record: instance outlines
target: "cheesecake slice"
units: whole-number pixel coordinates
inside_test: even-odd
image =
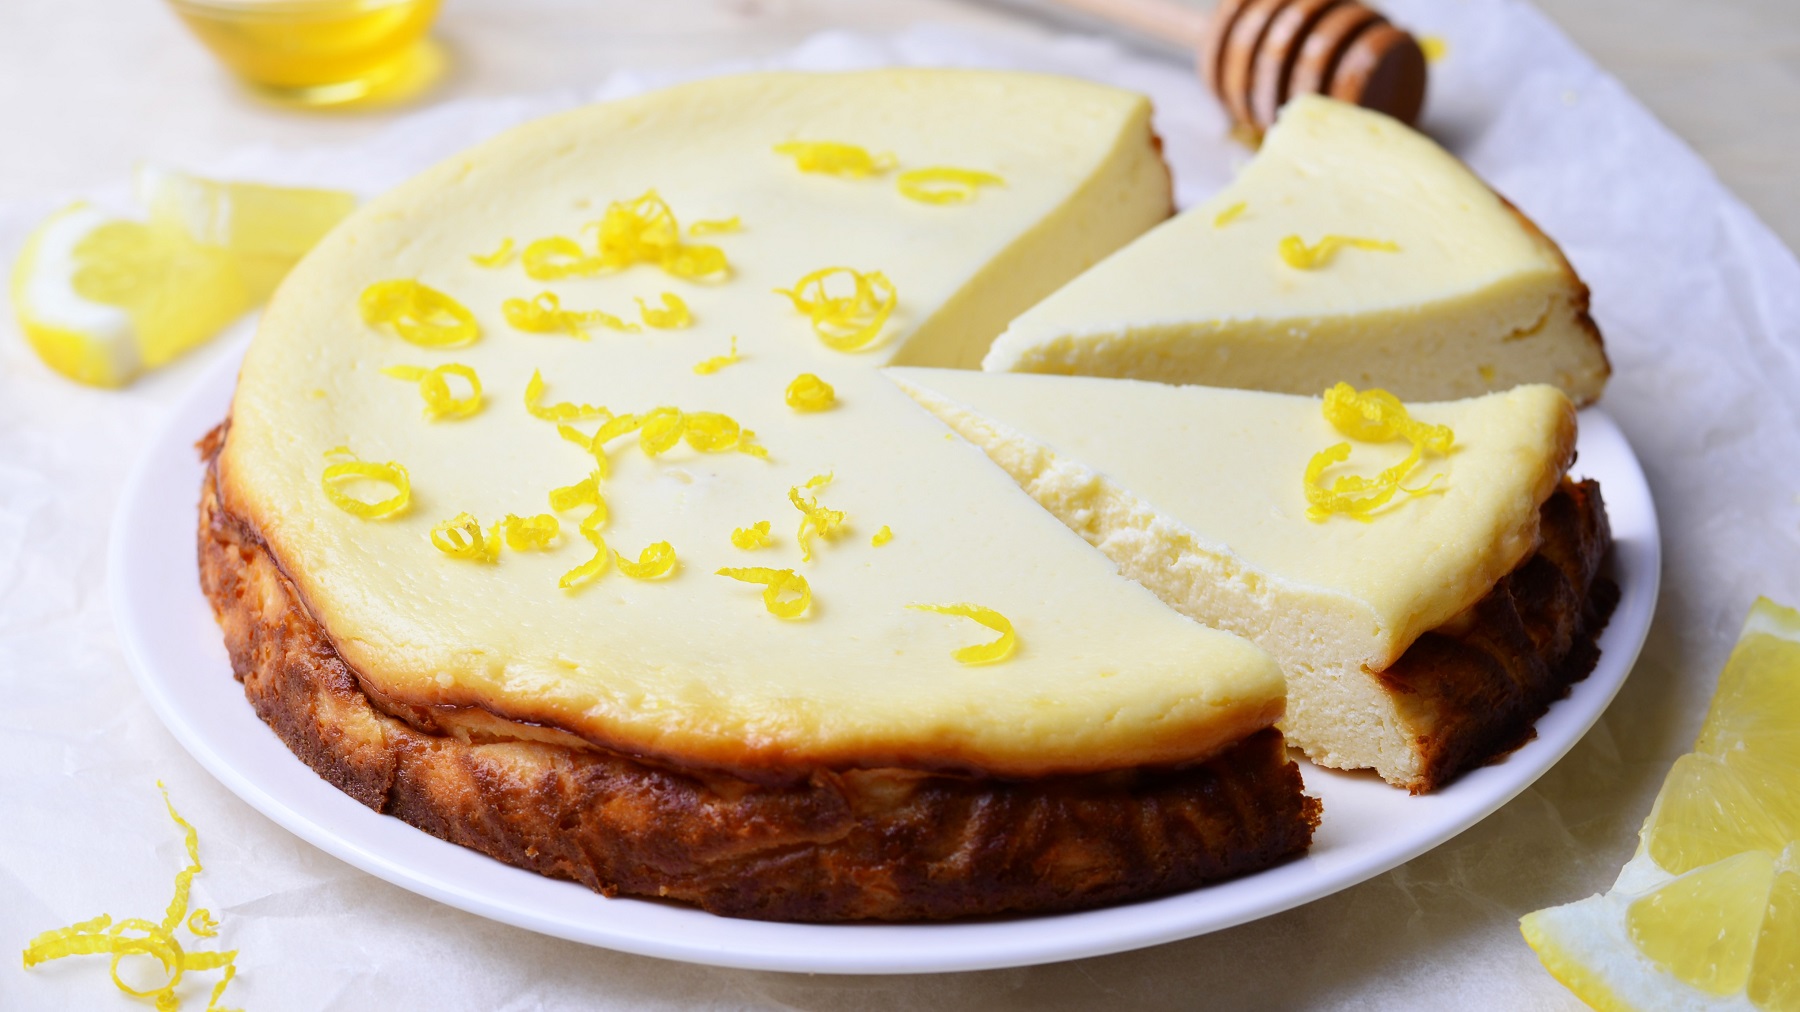
[[[1384,115],[1330,99],[1305,95],[1287,104],[1257,155],[1230,186],[1123,249],[1015,319],[984,357],[986,370],[1108,376],[1314,395],[1337,381],[1384,388],[1407,400],[1455,399],[1529,383],[1554,384],[1580,405],[1598,399],[1610,371],[1599,333],[1588,313],[1588,291],[1558,248],[1533,223],[1429,138]]]
[[[1175,609],[1201,623],[1247,636],[1278,658],[1289,682],[1284,732],[1318,764],[1341,768],[1372,768],[1393,784],[1426,791],[1528,734],[1531,721],[1568,683],[1560,675],[1606,539],[1596,492],[1564,487],[1577,433],[1571,400],[1553,386],[1533,385],[1461,401],[1413,405],[1413,418],[1451,428],[1456,439],[1449,456],[1428,456],[1405,484],[1414,488],[1433,478],[1431,494],[1398,498],[1363,522],[1341,515],[1309,520],[1303,477],[1314,454],[1347,438],[1325,420],[1319,399],[1272,393],[1091,378],[890,368],[887,375],[1007,470],[1037,501]],[[1568,585],[1549,633],[1506,644],[1495,638],[1517,619],[1494,611],[1543,609],[1501,587],[1553,542],[1555,568]],[[1403,445],[1356,443],[1347,466],[1368,475],[1405,457]],[[1414,651],[1433,636],[1475,643],[1475,657],[1459,654],[1422,670]]]

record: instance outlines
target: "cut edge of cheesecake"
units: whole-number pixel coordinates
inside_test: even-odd
[[[1574,427],[1572,411],[1541,470],[1521,483],[1532,487],[1528,529],[1493,542],[1495,581],[1483,577],[1469,593],[1448,602],[1448,612],[1396,637],[1384,637],[1375,609],[1348,593],[1295,581],[1259,569],[1108,476],[997,419],[923,385],[933,370],[889,370],[888,376],[964,438],[980,447],[1038,502],[1164,602],[1199,623],[1243,635],[1276,656],[1288,681],[1288,705],[1279,727],[1314,763],[1337,769],[1373,769],[1390,783],[1421,794],[1520,742],[1537,716],[1584,668],[1557,682],[1572,645],[1566,631],[1558,644],[1523,643],[1517,662],[1527,664],[1541,651],[1543,671],[1512,678],[1513,686],[1482,685],[1513,675],[1468,655],[1486,649],[1495,639],[1482,616],[1512,605],[1505,581],[1529,565],[1544,542],[1539,515],[1557,495],[1571,495],[1565,473],[1573,456]],[[1596,488],[1579,502],[1578,528],[1598,510],[1599,534],[1581,541],[1581,553],[1610,545]],[[1433,685],[1431,666],[1413,655],[1414,644],[1433,635],[1455,641],[1437,645],[1447,676]],[[1470,699],[1505,695],[1505,717],[1456,711]],[[1581,600],[1560,605],[1585,615],[1593,571],[1571,581]],[[1575,625],[1596,633],[1611,609]],[[1570,568],[1597,569],[1598,556],[1570,561]],[[1503,613],[1486,622],[1506,627],[1515,621]]]
[[[1315,95],[1290,102],[1257,158],[1223,191],[1161,225],[1022,314],[994,341],[982,363],[985,370],[1100,376],[1311,394],[1339,380],[1385,388],[1406,400],[1452,400],[1535,382],[1558,385],[1581,407],[1598,400],[1611,371],[1599,329],[1590,314],[1590,293],[1559,246],[1520,210],[1432,140],[1383,115]],[[1279,230],[1311,241],[1342,229],[1365,240],[1410,212],[1405,194],[1388,194],[1390,213],[1369,209],[1389,187],[1339,179],[1327,165],[1308,164],[1304,130],[1321,122],[1322,144],[1342,144],[1336,156],[1430,192],[1461,193],[1441,200],[1472,220],[1462,224],[1508,234],[1503,268],[1474,273],[1430,298],[1394,301],[1378,284],[1384,253],[1349,250],[1336,257],[1364,257],[1366,307],[1315,312],[1280,299],[1269,312],[1206,296],[1191,299],[1180,279],[1266,261],[1284,291],[1297,292],[1333,267],[1304,272],[1282,265],[1272,236],[1257,236],[1252,250],[1235,222],[1267,210],[1267,196],[1287,206],[1299,190],[1355,193],[1355,201],[1326,199],[1320,215],[1282,224]],[[1347,149],[1379,134],[1378,149],[1358,153]],[[1368,236],[1345,222],[1371,214]],[[1397,256],[1392,268],[1418,275]],[[1416,165],[1418,172],[1395,171],[1401,163]]]

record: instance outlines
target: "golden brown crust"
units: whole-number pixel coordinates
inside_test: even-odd
[[[1616,585],[1598,574],[1611,542],[1610,529],[1597,482],[1565,480],[1541,508],[1539,549],[1458,620],[1419,638],[1396,663],[1376,676],[1400,699],[1413,727],[1423,764],[1419,778],[1406,786],[1415,794],[1433,791],[1469,768],[1491,762],[1533,738],[1536,719],[1591,671],[1600,654],[1595,644],[1620,596]]]
[[[365,805],[500,860],[606,893],[672,898],[732,916],[807,921],[927,919],[1082,908],[1173,892],[1266,867],[1306,849],[1319,820],[1319,803],[1303,794],[1300,775],[1276,730],[1261,731],[1205,764],[1020,780],[962,777],[900,769],[816,771],[805,781],[772,785],[626,757],[593,747],[522,740],[479,740],[425,733],[376,709],[254,531],[222,508],[210,466],[200,508],[200,577],[223,631],[236,674],[257,714],[318,774]],[[216,431],[200,448],[214,459],[222,437]]]

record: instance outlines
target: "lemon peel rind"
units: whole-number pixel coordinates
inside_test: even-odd
[[[1017,649],[1018,637],[1010,620],[994,609],[970,603],[938,604],[915,603],[905,606],[911,610],[968,618],[1002,635],[990,642],[963,647],[953,652],[952,657],[960,663],[973,666],[998,663],[1009,659]]]
[[[897,190],[908,199],[932,205],[947,205],[964,203],[975,200],[981,186],[1005,186],[1004,178],[992,173],[948,166],[934,166],[903,171],[896,179]]]

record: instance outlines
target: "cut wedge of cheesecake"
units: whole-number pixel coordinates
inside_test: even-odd
[[[1555,385],[1581,405],[1598,399],[1610,371],[1599,333],[1588,313],[1588,292],[1554,242],[1454,157],[1425,136],[1386,116],[1327,98],[1303,95],[1287,105],[1256,156],[1228,188],[1149,233],[1019,316],[994,343],[982,364],[987,370],[1106,376],[1309,394],[1341,381],[1387,389],[1405,400],[1450,400],[1534,382]]]
[[[1505,668],[1472,666],[1476,683],[1448,696],[1399,683],[1404,657],[1427,633],[1464,631],[1482,620],[1479,604],[1540,548],[1541,517],[1572,459],[1577,422],[1571,401],[1553,386],[1533,385],[1462,401],[1412,405],[1412,417],[1455,432],[1448,457],[1428,456],[1405,484],[1432,486],[1428,494],[1397,498],[1366,522],[1343,516],[1309,520],[1303,477],[1314,454],[1346,439],[1324,417],[1317,397],[1108,379],[890,368],[888,376],[1001,465],[1037,501],[1175,609],[1201,623],[1249,637],[1279,659],[1288,678],[1289,705],[1281,727],[1317,763],[1340,768],[1373,768],[1391,782],[1418,790],[1434,787],[1520,728],[1500,728],[1465,698],[1486,698],[1485,710],[1498,710],[1513,681]],[[1405,457],[1402,445],[1355,443],[1348,466],[1371,474]],[[1509,720],[1527,730],[1543,701],[1520,700]]]
[[[1128,580],[878,373],[891,359],[970,365],[1008,317],[1167,215],[1168,189],[1142,96],[1065,79],[981,72],[897,71],[847,75],[770,74],[707,81],[541,120],[455,158],[364,207],[288,276],[247,355],[218,467],[224,508],[252,524],[369,694],[392,708],[421,707],[465,728],[490,718],[662,762],[784,777],[872,765],[1032,776],[1194,761],[1219,752],[1278,718],[1284,689],[1276,664],[1249,642],[1178,616]],[[577,528],[594,509],[567,506],[547,547],[459,559],[434,546],[434,529],[466,513],[484,523],[559,512],[552,491],[590,479],[597,457],[526,407],[535,373],[544,382],[542,401],[605,405],[613,416],[662,414],[605,446],[599,576],[570,588],[565,577],[596,554]],[[727,267],[697,279],[666,270],[675,260],[586,269],[579,259],[653,189],[676,219],[639,240],[714,250]],[[467,310],[466,344],[422,348],[358,314],[367,291],[392,280],[420,282]],[[382,519],[343,508],[324,474],[336,448],[407,469],[410,503]],[[897,295],[860,350],[838,350],[797,304],[853,298],[849,270]],[[478,375],[484,399],[466,418],[422,416],[418,374],[451,363]],[[941,167],[993,177],[959,204],[909,199],[901,174]],[[971,667],[958,655],[999,635],[961,604],[1009,621],[1018,646],[1001,662]],[[829,411],[796,411],[783,392],[804,373],[835,388]],[[764,592],[783,569],[805,579],[811,604],[784,616]],[[516,325],[545,292],[570,316],[540,333]],[[806,171],[809,157],[830,168],[850,145],[870,156],[862,171]],[[587,439],[607,417],[597,410],[567,423]],[[741,427],[765,456],[729,451]],[[767,548],[732,536],[763,522]],[[663,316],[667,293],[681,301],[685,321]],[[524,259],[488,256],[511,240]],[[824,296],[805,279],[831,269]],[[345,487],[360,499],[392,494]]]

